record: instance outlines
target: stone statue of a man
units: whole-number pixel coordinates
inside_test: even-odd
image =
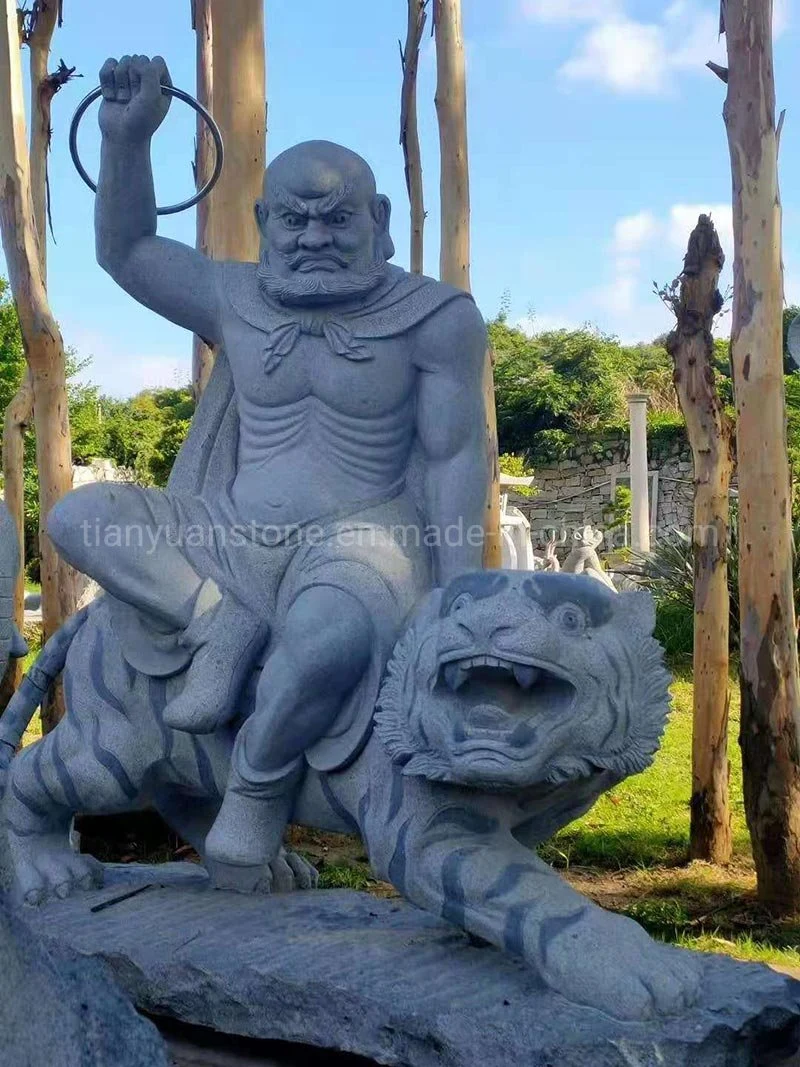
[[[272,161],[254,215],[263,240],[259,264],[214,262],[193,248],[158,236],[149,143],[170,107],[160,87],[170,79],[163,60],[137,56],[107,61],[101,72],[102,158],[96,205],[97,260],[134,299],[223,349],[215,373],[232,375],[234,415],[217,421],[213,440],[192,445],[212,456],[201,492],[98,484],[75,490],[54,509],[48,531],[66,560],[101,583],[112,598],[114,625],[129,664],[157,678],[186,670],[185,687],[163,712],[168,727],[210,733],[236,715],[237,695],[267,648],[253,713],[238,734],[227,793],[206,845],[208,856],[222,864],[256,868],[277,854],[303,766],[342,766],[367,735],[356,708],[372,708],[361,688],[376,684],[407,614],[425,590],[481,566],[481,526],[488,479],[481,386],[486,327],[469,296],[391,265],[390,207],[363,158],[324,140],[301,144]],[[209,423],[213,378],[195,421]]]

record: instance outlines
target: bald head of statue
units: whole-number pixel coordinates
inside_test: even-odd
[[[266,171],[262,199],[256,203],[256,217],[262,237],[262,250],[258,273],[260,287],[267,298],[289,305],[314,305],[353,300],[374,291],[386,277],[388,260],[395,254],[389,231],[391,206],[388,198],[377,193],[374,174],[364,159],[344,147],[325,141],[310,141],[295,146],[275,158]]]

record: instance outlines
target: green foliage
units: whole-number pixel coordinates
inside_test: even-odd
[[[496,355],[495,376],[499,436],[502,452],[526,452],[546,459],[558,458],[576,434],[596,433],[627,422],[627,393],[643,389],[651,395],[653,411],[676,414],[677,404],[672,383],[672,363],[665,349],[659,345],[624,346],[615,338],[591,328],[551,331],[532,336],[508,324],[502,315],[489,325],[489,336]]]
[[[325,889],[335,889],[342,888],[363,891],[368,889],[375,880],[367,864],[359,863],[335,865],[326,865],[320,870],[319,881],[319,887]]]
[[[787,421],[787,451],[790,463],[793,484],[797,482],[800,477],[800,370],[785,377],[785,386]],[[794,500],[795,522],[800,521],[798,510],[799,502],[795,491]]]
[[[652,592],[657,604],[657,638],[665,647],[670,658],[679,660],[692,655],[693,647],[694,603],[694,552],[691,539],[676,531],[671,538],[663,538],[656,542],[650,554],[639,556],[632,554],[632,560],[637,567],[637,580]],[[739,648],[738,532],[738,511],[736,502],[732,500],[727,556],[728,578],[730,601],[730,643],[732,652]],[[794,568],[794,595],[796,610],[800,611],[800,569]],[[794,525],[795,556],[800,550],[800,526]]]
[[[0,277],[0,425],[2,425],[3,413],[15,394],[25,371],[25,361],[21,335],[15,307],[11,299],[7,282]]]
[[[617,484],[613,500],[604,513],[604,520],[608,529],[612,530],[623,527],[629,523],[631,518],[632,494],[630,487]]]
[[[194,409],[194,402],[190,387],[144,391],[129,400],[107,402],[105,410],[105,454],[119,466],[131,471],[136,481],[144,485],[165,485],[178,451],[188,432]]]
[[[665,649],[668,662],[674,666],[690,669],[693,660],[694,620],[693,608],[673,599],[657,600],[656,607],[656,622],[654,636]]]
[[[499,467],[501,472],[512,477],[525,478],[534,476],[534,470],[528,465],[524,456],[516,454],[504,453],[499,456]],[[513,492],[524,497],[534,497],[539,490],[534,486],[528,487],[522,486],[515,486]]]

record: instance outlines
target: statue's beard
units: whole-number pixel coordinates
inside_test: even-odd
[[[307,305],[342,302],[365,296],[373,291],[385,280],[388,266],[386,259],[379,255],[363,270],[347,268],[337,272],[320,272],[306,273],[294,272],[288,276],[279,276],[270,265],[268,251],[263,251],[257,270],[258,285],[265,296],[286,305]]]

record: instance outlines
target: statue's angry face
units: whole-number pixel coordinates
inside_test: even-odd
[[[265,179],[263,200],[256,205],[256,215],[264,243],[258,277],[265,294],[286,304],[319,304],[357,298],[371,292],[384,279],[387,260],[395,253],[388,233],[390,210],[388,199],[377,194],[373,172],[362,158],[346,149],[328,142],[308,142],[283,153],[269,167]]]
[[[556,782],[602,769],[629,774],[646,767],[656,750],[668,710],[667,675],[661,663],[661,650],[651,636],[654,622],[651,597],[644,593],[615,594],[590,578],[575,575],[514,572],[483,572],[463,576],[427,599],[398,645],[381,696],[375,726],[395,759],[405,764],[406,773],[488,788],[517,788],[548,781]]]

